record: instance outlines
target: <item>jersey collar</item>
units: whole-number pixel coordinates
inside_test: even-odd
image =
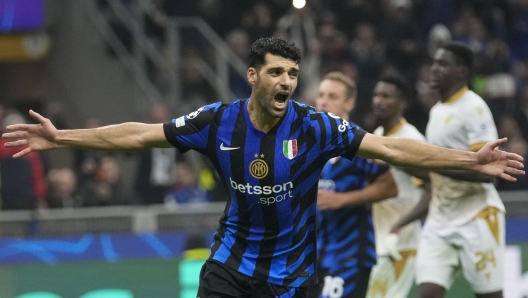
[[[448,98],[444,103],[453,103],[460,99],[463,94],[469,90],[467,86],[465,86],[463,87]]]
[[[401,118],[399,123],[394,126],[389,132],[385,133],[384,132],[384,136],[391,136],[397,133],[407,122],[405,118]]]

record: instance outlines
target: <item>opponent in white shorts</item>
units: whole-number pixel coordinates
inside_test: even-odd
[[[417,219],[395,232],[392,228],[401,218],[412,210],[424,194],[423,190],[416,185],[417,179],[397,167],[390,167],[398,188],[398,195],[393,198],[373,203],[373,219],[376,243],[377,263],[372,270],[370,279],[368,292],[366,298],[407,298],[414,281],[414,268],[421,227],[421,223]],[[377,84],[374,91],[373,106],[374,114],[380,126],[375,130],[373,134],[394,137],[403,137],[425,142],[425,137],[412,125],[408,123],[402,116],[405,110],[406,102],[410,95],[411,89],[403,78],[395,76],[389,76],[381,79]],[[425,203],[425,213],[428,207]]]
[[[495,188],[491,177],[463,171],[440,171],[430,174],[433,195],[417,255],[416,269],[419,297],[426,298],[443,297],[452,284],[457,273],[461,271],[478,298],[502,298],[503,280],[504,225],[504,206]],[[473,64],[473,54],[469,48],[463,44],[454,42],[445,45],[437,50],[431,70],[430,86],[440,94],[441,100],[431,110],[426,133],[427,141],[435,145],[453,149],[477,151],[487,142],[496,140],[498,136],[491,112],[482,98],[468,89],[467,84]]]

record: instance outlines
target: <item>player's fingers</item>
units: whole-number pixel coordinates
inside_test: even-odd
[[[15,139],[26,138],[28,137],[28,133],[24,131],[17,131],[13,132],[7,133],[2,134],[2,138],[11,139]]]
[[[32,152],[32,151],[29,147],[13,155],[13,158],[18,158],[23,156],[31,152]]]
[[[506,143],[508,139],[505,137],[506,138],[499,139],[492,142],[488,143],[488,146],[492,147],[490,148],[495,148],[501,145]]]
[[[511,153],[507,152],[507,159],[512,160],[514,160],[522,163],[524,160],[525,159],[521,156],[517,154],[513,153]]]
[[[40,123],[42,124],[46,119],[47,121],[47,119],[38,113],[32,110],[29,111],[30,116],[36,120]]]
[[[27,140],[16,140],[18,141],[14,141],[5,143],[5,147],[16,147],[26,145],[28,144]]]
[[[505,169],[505,172],[510,175],[524,175],[526,171],[518,169],[517,168],[509,167]]]
[[[523,163],[516,160],[508,160],[508,164],[507,162],[508,167],[520,169],[523,169],[524,168],[524,164]]]
[[[514,182],[518,180],[516,178],[509,175],[505,172],[501,174],[500,178],[501,178],[507,181]]]
[[[7,130],[12,131],[27,131],[31,125],[29,124],[14,124],[6,127]]]

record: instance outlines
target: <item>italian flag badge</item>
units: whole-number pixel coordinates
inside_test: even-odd
[[[296,139],[294,140],[283,141],[283,153],[285,156],[286,157],[291,160],[292,159],[297,155],[298,149],[297,145],[297,141]]]

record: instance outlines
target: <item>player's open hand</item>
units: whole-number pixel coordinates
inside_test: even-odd
[[[16,124],[7,126],[6,128],[9,132],[1,136],[9,141],[5,143],[5,147],[27,146],[28,147],[13,155],[13,158],[17,158],[25,155],[33,151],[38,151],[47,150],[60,147],[55,141],[59,133],[50,120],[31,110],[29,112],[30,116],[39,122],[39,124]]]
[[[496,149],[498,146],[507,142],[507,137],[493,142],[488,143],[477,152],[477,165],[475,166],[475,170],[484,174],[504,179],[513,182],[517,180],[517,179],[511,175],[524,175],[525,173],[522,169],[524,168],[523,159],[520,155]]]

